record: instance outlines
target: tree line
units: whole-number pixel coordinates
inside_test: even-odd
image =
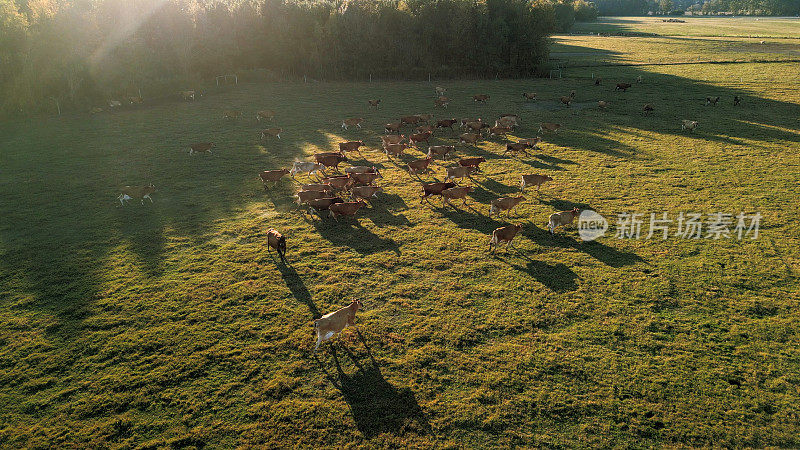
[[[653,12],[681,14],[685,11],[691,11],[695,13],[710,14],[729,13],[739,15],[786,16],[800,15],[800,0],[707,0],[703,1],[693,0],[593,0],[599,14],[605,16],[634,16],[643,15]]]
[[[141,95],[146,99],[174,94],[179,90],[195,88],[221,74],[238,73],[243,77],[283,79],[307,76],[318,79],[364,79],[368,77],[405,78],[475,76],[530,76],[542,72],[548,56],[548,35],[566,28],[593,8],[583,0],[318,0],[225,0],[214,2],[187,0],[0,0],[0,110],[8,113],[54,111],[56,102],[64,110],[85,110],[92,106],[105,106],[109,100]]]

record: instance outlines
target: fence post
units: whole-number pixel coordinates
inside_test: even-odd
[[[428,80],[430,84],[431,81],[431,75],[429,72],[429,79]]]

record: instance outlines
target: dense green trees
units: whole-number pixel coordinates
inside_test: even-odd
[[[308,76],[329,79],[363,79],[368,76],[401,77],[480,75],[520,76],[533,74],[548,55],[547,36],[556,28],[555,10],[565,4],[522,0],[353,0],[322,1],[279,0],[200,2],[193,0],[0,0],[0,109],[6,112],[50,110],[57,100],[64,109],[87,109],[92,105],[104,105],[107,100],[142,94],[146,99],[171,94],[180,89],[188,89],[219,74],[265,69],[258,73],[280,78]]]
[[[684,10],[688,9],[699,10],[706,14],[729,13],[740,15],[760,15],[791,16],[800,15],[800,0],[699,0],[668,0],[594,0],[600,15],[609,16],[642,15],[646,14],[650,11],[666,13],[674,9]],[[703,6],[693,6],[698,4]]]

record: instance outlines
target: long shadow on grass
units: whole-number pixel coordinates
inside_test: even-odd
[[[343,218],[338,222],[331,219],[313,220],[312,223],[320,235],[335,245],[349,247],[361,254],[371,254],[386,251],[392,251],[400,256],[400,246],[392,239],[387,239],[380,237],[361,225],[357,218]]]
[[[564,234],[565,232],[563,228],[558,228],[555,234],[550,234],[546,228],[539,228],[533,224],[528,224],[523,227],[522,234],[529,239],[540,245],[547,247],[554,247],[571,248],[585,253],[603,263],[609,266],[617,268],[647,261],[634,253],[622,251],[597,241],[584,242],[573,238]],[[573,230],[574,225],[567,229]]]
[[[578,286],[576,280],[578,279],[577,274],[563,263],[551,264],[542,261],[534,260],[525,257],[529,261],[524,265],[514,264],[510,264],[511,267],[519,271],[527,274],[553,291],[559,293],[574,291]]]
[[[279,262],[278,267],[281,273],[283,279],[295,299],[304,304],[308,307],[314,319],[321,317],[321,313],[313,302],[311,293],[310,293],[302,279],[294,268],[288,263]]]
[[[369,360],[366,365],[346,347],[342,347],[357,368],[351,375],[343,370],[335,346],[331,346],[331,353],[336,369],[336,375],[331,375],[318,359],[321,368],[331,383],[341,392],[350,408],[357,427],[365,437],[370,438],[386,432],[395,435],[403,435],[407,433],[427,434],[432,431],[427,418],[416,400],[413,392],[408,388],[398,388],[392,385],[384,378],[378,365],[361,333],[356,331],[367,352]]]

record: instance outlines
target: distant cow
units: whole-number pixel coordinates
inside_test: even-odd
[[[541,123],[538,132],[542,133],[543,132],[553,132],[557,133],[561,126],[560,124],[554,123]]]
[[[262,181],[264,185],[265,191],[267,188],[267,182],[275,184],[284,176],[291,171],[288,169],[280,169],[278,170],[274,170],[264,171],[260,172],[259,176]]]
[[[268,128],[261,131],[261,139],[263,140],[267,138],[267,136],[274,137],[278,137],[276,138],[281,139],[280,135],[282,132],[282,128]]]
[[[376,99],[372,100],[368,100],[369,106],[374,108],[377,109],[378,109],[379,105],[381,102],[381,100],[379,99]]]
[[[429,172],[429,166],[432,160],[432,157],[427,157],[427,158],[415,160],[408,163],[409,172],[415,174],[422,172]]]
[[[507,211],[507,215],[510,215],[511,211],[522,201],[527,199],[524,196],[520,195],[516,197],[504,197],[496,199],[491,201],[489,214],[490,216],[496,213],[499,213],[503,211]]]
[[[446,167],[446,176],[445,181],[455,180],[456,178],[460,179],[466,177],[470,177],[476,170],[476,168],[472,166],[455,166],[451,167]]]
[[[216,145],[212,142],[203,142],[201,143],[195,143],[190,146],[189,151],[189,155],[193,155],[195,153],[212,153],[212,149]]]
[[[462,187],[455,187],[443,190],[441,194],[443,198],[443,208],[449,205],[451,200],[462,199],[463,201],[462,203],[465,207],[467,204],[467,195],[474,190],[474,186],[466,186]]]
[[[457,186],[456,183],[450,182],[437,182],[433,183],[422,184],[423,191],[421,197],[421,202],[431,195],[441,195],[443,190],[452,188]]]
[[[538,193],[543,183],[554,180],[549,176],[546,175],[532,174],[529,175],[521,175],[521,184],[520,191],[524,192],[525,187],[529,186],[536,186]]]
[[[475,145],[478,141],[480,138],[480,134],[472,133],[464,133],[459,136],[459,142],[463,144],[470,144]]]
[[[450,101],[449,98],[443,96],[434,100],[434,107],[436,107],[447,108]]]
[[[275,115],[275,112],[271,110],[262,110],[257,112],[256,117],[257,121],[259,121],[259,122],[263,119],[270,121],[272,121]]]
[[[324,172],[324,167],[320,164],[311,162],[295,161],[291,170],[290,171],[290,175],[294,178],[296,174],[301,172],[306,173],[310,176],[312,175],[318,177],[320,172]]]
[[[424,142],[428,143],[430,137],[431,137],[432,133],[428,131],[425,131],[427,132],[412,134],[409,138],[409,142],[411,146],[416,146],[420,142]]]
[[[453,129],[453,125],[459,122],[455,119],[443,119],[437,121],[436,128],[448,128]]]
[[[363,123],[363,118],[347,118],[342,121],[341,129],[347,130],[349,126],[357,126],[360,130],[361,126],[362,121]]]
[[[408,148],[405,143],[400,143],[396,144],[388,144],[384,145],[384,151],[386,155],[390,157],[394,156],[397,157],[401,156],[406,148]]]
[[[359,209],[366,205],[365,201],[360,200],[355,202],[348,202],[336,203],[329,206],[330,215],[336,220],[341,216],[354,217]]]
[[[142,205],[144,204],[144,199],[146,198],[152,202],[150,195],[157,191],[151,182],[149,185],[143,186],[125,186],[120,189],[121,193],[117,198],[120,202],[122,206],[125,206],[127,201],[134,199],[139,199]]]
[[[520,142],[515,143],[507,143],[506,148],[502,155],[509,153],[522,153],[528,156],[527,148],[532,147],[528,143]]]
[[[563,226],[569,224],[580,214],[580,210],[576,207],[571,210],[554,213],[549,217],[548,228],[551,234],[553,234],[555,229],[559,226]]]
[[[629,83],[617,83],[615,89],[616,90],[621,90],[624,92],[626,92],[629,87],[633,86]]]
[[[537,95],[536,93],[526,92],[522,94],[526,100],[535,100],[537,99]]]
[[[348,161],[347,157],[341,154],[337,153],[327,153],[325,154],[315,154],[315,159],[317,163],[321,164],[327,168],[332,168],[339,173],[338,165],[342,162]]]
[[[349,141],[345,142],[339,142],[339,149],[342,154],[345,154],[345,152],[356,152],[360,153],[359,147],[365,145],[363,141]]]
[[[386,133],[391,133],[400,134],[402,123],[400,122],[395,122],[393,123],[389,123],[385,124],[384,128]]]
[[[694,131],[697,127],[699,123],[696,121],[687,120],[683,120],[682,123],[682,129],[685,130]]]
[[[241,116],[241,112],[237,110],[225,110],[223,114],[223,118],[226,119],[237,119]]]
[[[473,98],[474,102],[486,102],[490,98],[489,95],[485,94],[475,94],[477,95],[473,95]]]
[[[458,161],[459,166],[465,166],[474,167],[476,172],[480,171],[479,165],[487,160],[483,157],[472,157],[468,158],[464,158]]]
[[[721,97],[717,96],[715,97],[707,97],[706,100],[706,106],[711,105],[715,107],[720,98]]]
[[[455,151],[455,147],[447,145],[438,145],[436,146],[429,146],[427,156],[429,157],[442,156],[444,160],[448,158],[448,154]]]

